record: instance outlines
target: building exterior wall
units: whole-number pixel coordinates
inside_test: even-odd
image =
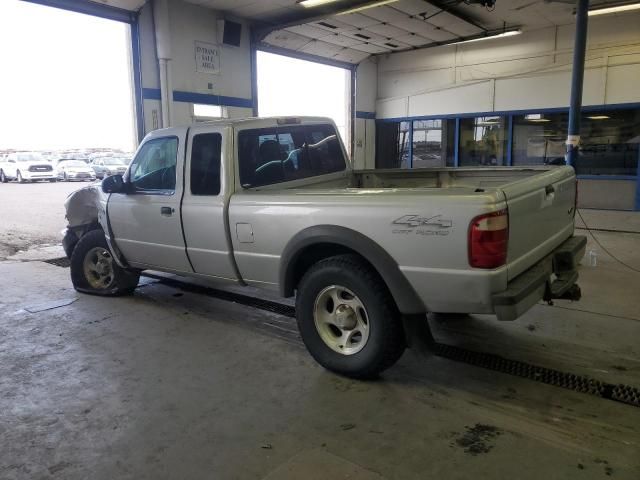
[[[513,37],[403,52],[377,57],[377,95],[375,111],[378,122],[446,118],[451,119],[496,114],[503,115],[505,126],[504,164],[511,164],[513,117],[531,112],[566,111],[569,101],[574,25],[567,25],[528,31]],[[583,98],[583,105],[596,109],[640,108],[640,13],[590,18]],[[631,175],[606,179],[606,175],[582,176],[581,202],[583,206],[627,209],[640,207],[636,202],[637,174]],[[604,198],[612,189],[617,189],[616,193]],[[606,182],[601,185],[591,185],[600,181]]]

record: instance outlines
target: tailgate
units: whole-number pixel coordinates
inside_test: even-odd
[[[576,177],[572,167],[562,166],[504,186],[502,190],[506,198],[509,214],[509,235],[507,262],[509,281],[535,264],[572,235],[574,228],[574,210],[576,190]]]

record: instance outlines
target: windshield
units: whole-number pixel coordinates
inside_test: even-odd
[[[44,159],[41,154],[37,153],[21,153],[16,156],[17,161],[21,162],[40,161],[44,161]]]
[[[65,161],[61,162],[62,164],[66,166],[79,167],[85,167],[86,165],[86,163],[82,161],[74,160],[70,161]]]
[[[110,158],[104,160],[105,165],[114,165],[119,166],[124,165],[124,166],[128,165],[128,164],[125,159],[119,158]]]

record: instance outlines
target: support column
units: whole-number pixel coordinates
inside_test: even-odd
[[[582,100],[584,72],[588,23],[588,14],[589,0],[577,0],[576,5],[576,27],[574,47],[571,93],[569,117],[568,134],[566,143],[567,147],[567,163],[575,167],[575,165],[578,155],[580,139],[580,123]]]

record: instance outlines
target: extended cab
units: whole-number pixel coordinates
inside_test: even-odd
[[[371,377],[393,364],[406,348],[406,318],[426,320],[426,312],[496,314],[502,320],[514,320],[541,299],[580,299],[576,267],[584,252],[586,239],[573,235],[577,181],[571,166],[515,168],[496,167],[353,171],[333,122],[322,118],[270,118],[221,121],[151,132],[143,141],[125,175],[105,178],[101,188],[90,186],[71,195],[66,204],[69,224],[63,243],[71,261],[72,282],[79,291],[113,296],[134,291],[141,270],[150,269],[277,290],[285,297],[296,296],[296,313],[302,339],[316,360],[329,369],[357,377]]]

